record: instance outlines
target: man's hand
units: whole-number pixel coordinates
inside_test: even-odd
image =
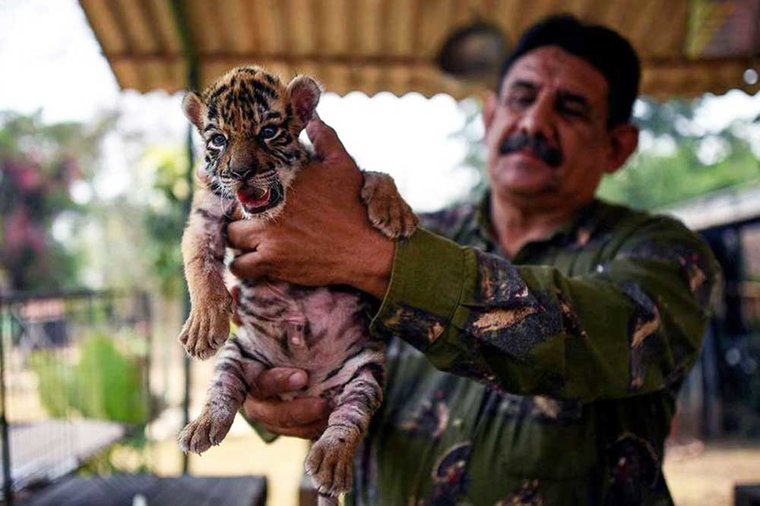
[[[241,278],[266,278],[309,286],[320,286],[340,284],[350,285],[380,299],[384,297],[389,281],[395,247],[395,243],[385,237],[372,226],[367,216],[367,210],[359,197],[363,179],[361,173],[331,128],[315,117],[307,126],[307,132],[314,146],[318,159],[302,170],[288,191],[285,209],[280,217],[274,222],[267,223],[262,220],[242,220],[231,223],[228,228],[228,238],[231,245],[244,252],[229,266],[234,274]]]
[[[291,368],[274,368],[262,372],[257,379],[258,390],[254,395],[251,391],[242,408],[246,418],[271,433],[308,439],[314,439],[322,433],[327,425],[329,410],[327,401],[320,398],[307,397],[299,398],[289,401],[282,401],[277,398],[278,394],[295,392],[307,384],[307,374],[303,370]]]

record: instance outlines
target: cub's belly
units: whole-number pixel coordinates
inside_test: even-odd
[[[381,344],[368,340],[368,326],[367,303],[358,291],[330,288],[309,288],[281,283],[258,283],[242,287],[237,311],[241,324],[238,334],[239,341],[264,356],[273,367],[295,367],[305,370],[309,376],[309,384],[298,396],[327,396],[335,389],[346,383],[361,366],[374,362],[383,363],[383,352]]]

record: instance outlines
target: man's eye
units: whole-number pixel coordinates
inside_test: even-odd
[[[214,146],[217,147],[223,147],[227,144],[227,140],[224,135],[220,134],[215,134],[209,139],[209,143]]]
[[[259,133],[263,139],[270,139],[276,136],[279,131],[278,127],[270,125],[262,127]]]
[[[515,108],[522,108],[530,106],[533,101],[533,97],[528,95],[513,95],[507,97],[506,101],[508,106]]]
[[[587,113],[586,109],[580,106],[568,104],[563,104],[558,107],[559,111],[564,115],[570,117],[584,118],[587,117]]]

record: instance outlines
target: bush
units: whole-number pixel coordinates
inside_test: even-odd
[[[144,377],[139,362],[132,357],[127,356],[118,349],[111,338],[102,334],[95,334],[86,338],[81,344],[79,361],[75,363],[66,360],[62,354],[49,351],[37,351],[32,358],[32,365],[38,379],[41,403],[52,417],[67,417],[75,410],[83,417],[109,420],[133,424],[142,424],[147,421],[148,411],[148,401],[144,385]]]

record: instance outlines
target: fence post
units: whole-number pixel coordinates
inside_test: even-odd
[[[9,505],[13,505],[13,494],[10,451],[8,424],[6,413],[5,363],[5,356],[4,343],[6,335],[6,326],[10,324],[10,315],[6,313],[7,306],[4,300],[0,298],[0,411],[0,436],[2,440],[3,483],[3,495],[5,504]]]

